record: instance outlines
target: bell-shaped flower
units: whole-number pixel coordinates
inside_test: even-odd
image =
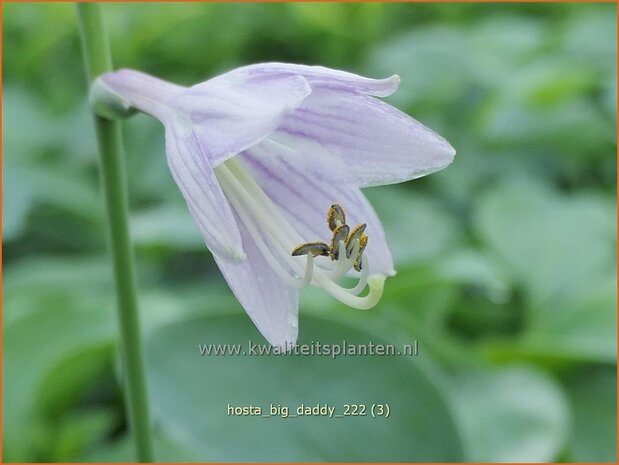
[[[99,114],[112,116],[137,110],[150,114],[164,124],[168,165],[194,219],[229,286],[261,333],[272,344],[284,349],[297,342],[299,289],[308,285],[320,287],[347,306],[368,310],[380,300],[385,278],[394,274],[393,262],[381,222],[362,193],[362,187],[404,182],[439,170],[451,163],[456,152],[445,140],[409,116],[376,98],[391,95],[399,84],[398,76],[377,80],[322,67],[272,63],[242,67],[191,87],[179,86],[136,71],[124,69],[99,76],[91,91],[91,101]],[[345,276],[358,278],[357,284],[347,288],[341,284]]]

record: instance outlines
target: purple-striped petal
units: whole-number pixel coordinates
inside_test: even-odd
[[[232,263],[214,255],[216,261],[230,288],[260,332],[271,345],[284,349],[289,348],[296,343],[298,334],[298,291],[286,285],[277,275],[265,260],[245,228],[241,225],[241,232],[244,248],[248,258],[240,263]]]
[[[364,254],[370,274],[394,275],[393,262],[381,222],[359,187],[395,183],[419,177],[448,166],[456,153],[446,141],[418,122],[374,97],[388,96],[398,88],[399,78],[371,79],[345,72],[321,67],[275,63],[266,63],[239,68],[189,88],[172,84],[136,71],[124,70],[105,74],[97,79],[91,94],[95,106],[103,117],[125,116],[135,108],[158,118],[165,125],[168,164],[192,215],[231,289],[265,338],[274,346],[288,348],[296,342],[298,330],[298,294],[266,258],[280,260],[283,269],[291,272],[287,247],[291,253],[297,240],[330,242],[332,233],[326,223],[326,213],[332,204],[341,204],[345,210],[349,227],[365,222],[368,244]],[[300,234],[300,238],[284,224],[279,232],[271,229],[284,221],[274,212],[272,219],[243,193],[263,199],[241,171],[233,171],[234,164],[214,169],[233,156],[247,169],[267,195],[281,210],[284,217]],[[351,305],[366,308],[375,301],[360,303],[338,295],[337,289],[326,286],[332,295]],[[258,238],[269,230],[271,243],[263,244]],[[225,194],[239,210],[234,212]],[[276,249],[275,257],[270,257],[271,247]],[[222,179],[225,195],[217,177]],[[312,283],[326,284],[318,279]]]
[[[399,76],[395,75],[385,79],[373,79],[364,77],[351,73],[319,66],[312,66],[274,62],[250,65],[238,68],[221,76],[222,78],[235,79],[239,78],[248,80],[268,76],[303,76],[313,88],[326,88],[338,90],[347,90],[380,97],[387,97],[396,91],[400,81]]]
[[[316,89],[299,109],[287,116],[278,130],[299,138],[304,138],[318,142],[342,160],[348,168],[356,177],[359,186],[383,185],[411,180],[431,173],[444,168],[452,162],[456,152],[447,141],[417,121],[388,104],[364,95],[327,89]]]
[[[393,262],[382,225],[374,210],[359,189],[346,181],[344,167],[318,147],[301,140],[293,147],[285,145],[270,138],[238,155],[237,159],[244,164],[261,187],[276,205],[284,212],[285,216],[306,241],[330,241],[331,233],[326,222],[326,214],[331,204],[338,203],[345,209],[348,224],[352,226],[362,223],[367,223],[366,233],[369,239],[365,254],[370,264],[369,272],[387,275],[394,275]]]
[[[311,92],[311,88],[306,79],[299,75],[244,76],[240,74],[228,73],[189,88],[178,86],[134,70],[123,69],[100,76],[96,86],[99,96],[107,92],[117,96],[123,105],[127,102],[133,107],[157,118],[167,126],[176,122],[185,123],[198,137],[203,156],[207,157],[213,168],[266,137],[279,126],[285,115],[296,109]]]
[[[127,102],[130,106],[150,115],[164,123],[177,114],[176,103],[179,96],[188,89],[141,72],[129,69],[121,69],[116,71],[106,73],[97,78],[91,91],[91,97],[98,95],[103,96],[106,91],[120,98],[122,102]],[[99,93],[93,93],[95,89]]]
[[[175,181],[186,201],[189,210],[204,239],[207,246],[213,253],[227,260],[236,261],[244,259],[245,255],[239,229],[231,208],[216,178],[208,159],[203,155],[201,145],[192,130],[178,123],[169,123],[166,128],[166,148],[168,165]]]
[[[279,126],[286,115],[297,108],[312,91],[308,83],[302,76],[270,76],[266,78],[245,80],[223,75],[192,87],[178,98],[176,103],[193,127],[202,145],[204,155],[208,158],[214,168],[234,155],[259,142],[266,137]]]

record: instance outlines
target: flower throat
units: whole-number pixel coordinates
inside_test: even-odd
[[[327,224],[333,235],[328,243],[319,241],[313,242],[306,242],[237,159],[229,159],[214,170],[224,193],[261,253],[270,266],[287,285],[299,289],[310,285],[322,288],[336,299],[349,306],[359,309],[369,309],[376,305],[382,296],[385,276],[378,274],[369,276],[369,258],[363,254],[369,238],[365,233],[366,225],[361,223],[351,230],[346,222],[344,209],[336,203],[330,207],[327,214]],[[358,280],[355,286],[346,288],[337,283],[351,270],[358,272]],[[370,291],[363,297],[358,295],[368,286]]]

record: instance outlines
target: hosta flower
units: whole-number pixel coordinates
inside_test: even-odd
[[[102,115],[135,108],[160,120],[165,128],[168,165],[193,217],[228,284],[261,333],[272,344],[283,348],[297,342],[299,289],[309,285],[319,287],[346,305],[361,309],[372,308],[381,298],[385,277],[394,275],[393,262],[381,222],[361,191],[362,187],[402,182],[442,169],[452,161],[456,151],[441,137],[397,109],[375,98],[389,96],[399,85],[399,77],[376,80],[322,67],[269,63],[239,68],[191,87],[182,87],[133,70],[121,70],[99,76],[92,89],[92,102]],[[356,284],[344,285],[352,277],[357,279]]]

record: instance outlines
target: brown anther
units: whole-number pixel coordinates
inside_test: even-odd
[[[354,247],[355,241],[361,237],[364,232],[366,228],[366,224],[359,224],[351,231],[346,241],[346,252],[347,258],[350,258]]]
[[[353,266],[355,270],[360,272],[362,269],[362,256],[363,252],[367,246],[368,236],[364,235],[361,235],[360,239],[360,244],[359,253],[357,257]]]
[[[327,222],[329,227],[331,231],[335,231],[337,227],[345,224],[346,223],[344,210],[341,206],[337,204],[333,204],[330,208],[327,214]]]
[[[334,229],[330,247],[330,256],[332,260],[338,260],[339,256],[339,246],[340,242],[345,241],[349,233],[350,228],[347,224],[342,224]]]
[[[313,257],[320,256],[328,256],[330,251],[329,247],[326,243],[320,242],[308,242],[310,243],[305,243],[298,246],[292,251],[292,256],[309,255]]]

